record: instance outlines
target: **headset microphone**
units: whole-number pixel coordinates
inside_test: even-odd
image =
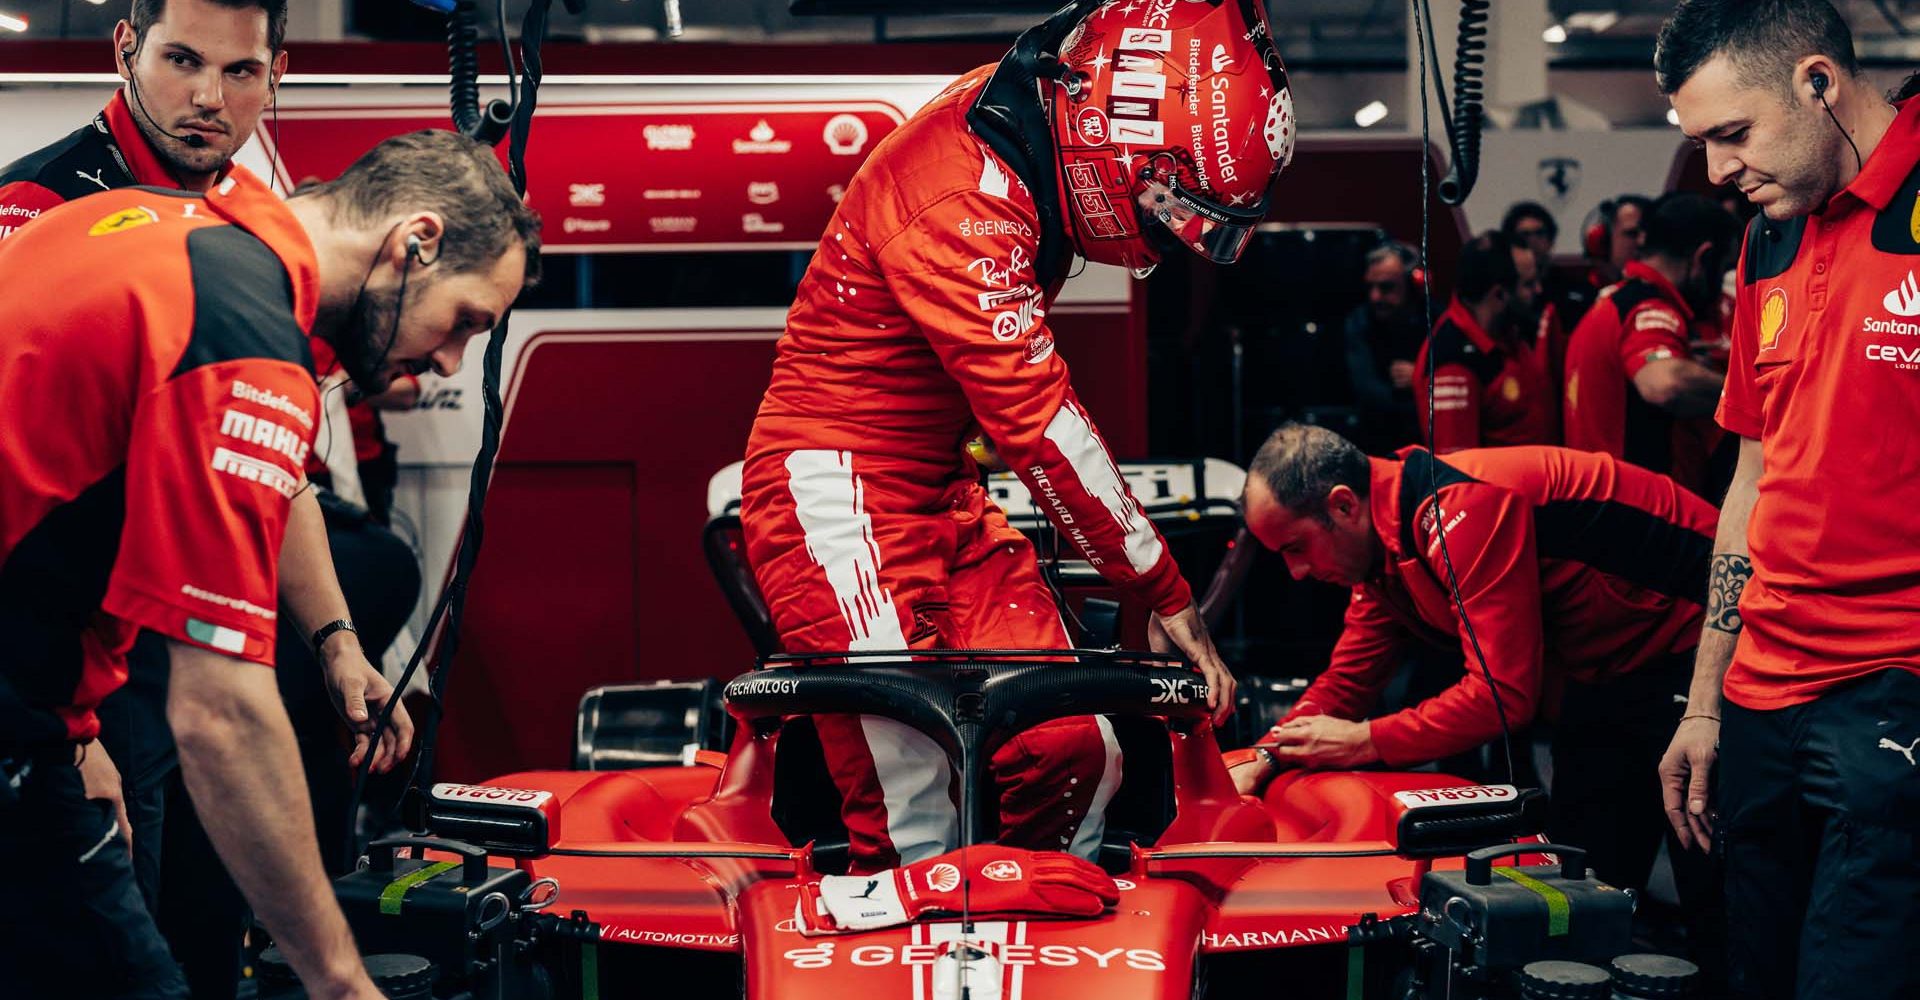
[[[120,53],[128,75],[128,86],[134,105],[154,130],[167,137],[183,143],[191,148],[198,149],[206,147],[209,143],[205,136],[197,133],[180,134],[171,132],[160,126],[156,119],[145,109],[137,87],[137,77],[130,62],[137,50],[123,49]]]

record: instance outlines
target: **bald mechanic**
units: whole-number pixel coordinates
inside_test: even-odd
[[[1519,730],[1541,712],[1546,693],[1565,686],[1554,743],[1553,837],[1590,848],[1591,867],[1615,886],[1644,887],[1665,831],[1656,765],[1686,707],[1681,702],[1698,636],[1715,511],[1669,480],[1603,455],[1551,447],[1473,448],[1438,459],[1422,448],[1406,448],[1393,459],[1371,458],[1330,430],[1290,423],[1267,440],[1252,462],[1243,503],[1249,528],[1264,546],[1282,555],[1292,575],[1352,588],[1352,598],[1330,663],[1270,735],[1271,752],[1236,758],[1235,781],[1245,792],[1259,789],[1279,767],[1348,768],[1379,762],[1401,769],[1462,752],[1501,737],[1501,716],[1472,642],[1460,627],[1447,581],[1450,561],[1508,726]],[[1367,720],[1411,643],[1457,647],[1467,670],[1453,688],[1405,710]],[[1680,873],[1684,892],[1709,890],[1689,883],[1692,871]],[[1437,511],[1446,517],[1443,556]],[[1429,489],[1430,476],[1439,483],[1437,507]]]
[[[1129,489],[1071,384],[1046,318],[1076,255],[1144,273],[1166,253],[1196,253],[1220,263],[1237,259],[1266,211],[1266,193],[1290,157],[1295,129],[1288,86],[1260,3],[1155,1],[1126,5],[1080,3],[1023,36],[1005,62],[965,75],[876,148],[849,186],[799,288],[747,450],[742,516],[750,560],[786,649],[795,652],[924,648],[1066,648],[1073,645],[1031,546],[987,497],[962,444],[983,431],[1077,553],[1150,614],[1154,648],[1181,651],[1204,672],[1217,715],[1231,711],[1233,687],[1170,551]],[[937,855],[955,844],[959,828],[945,755],[927,738],[887,719],[847,716],[816,719],[841,794],[855,871],[883,869]],[[1119,784],[1119,747],[1106,720],[1080,716],[1038,727],[1009,742],[993,762],[1002,790],[1002,844],[1094,855],[1101,840],[1105,807]]]
[[[1693,677],[1693,713],[1676,735],[1662,767],[1670,817],[1685,841],[1725,852],[1733,995],[1743,998],[1920,997],[1920,618],[1920,538],[1913,526],[1920,499],[1920,198],[1920,103],[1890,104],[1860,73],[1847,24],[1824,0],[1680,3],[1660,34],[1654,68],[1686,134],[1704,144],[1710,179],[1737,186],[1762,213],[1749,227],[1739,261],[1728,373],[1716,420],[1742,441],[1714,548],[1706,623]]]
[[[225,864],[313,997],[376,998],[320,864],[294,741],[272,672],[280,561],[319,407],[306,344],[310,333],[330,340],[356,384],[375,393],[402,371],[455,371],[469,336],[488,330],[538,270],[538,219],[520,202],[491,151],[453,133],[422,132],[385,141],[334,180],[284,203],[240,167],[205,194],[144,188],[102,193],[51,209],[0,245],[0,627],[9,639],[0,649],[0,856],[19,859],[0,891],[0,965],[26,996],[186,997],[186,989],[139,895],[112,806],[88,794],[107,758],[97,744],[97,704],[126,678],[125,653],[141,628],[165,636],[171,676],[166,710],[193,803]],[[48,406],[48,386],[60,386],[61,406]]]

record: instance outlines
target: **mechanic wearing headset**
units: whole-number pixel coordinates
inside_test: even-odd
[[[1570,447],[1606,453],[1670,477],[1696,494],[1714,501],[1725,490],[1710,483],[1710,460],[1722,437],[1707,418],[1718,401],[1724,376],[1694,356],[1695,333],[1716,333],[1723,281],[1740,230],[1736,219],[1702,195],[1678,192],[1662,196],[1645,218],[1646,240],[1641,258],[1626,265],[1626,280],[1603,290],[1600,303],[1583,318],[1570,340],[1564,408],[1565,443]]]
[[[1920,751],[1920,550],[1913,522],[1920,503],[1920,286],[1914,278],[1920,263],[1920,103],[1888,104],[1860,73],[1845,20],[1824,0],[1693,0],[1680,4],[1659,34],[1656,75],[1688,135],[1704,143],[1710,179],[1737,186],[1762,213],[1749,227],[1738,266],[1730,364],[1717,420],[1741,440],[1738,465],[1723,507],[1690,711],[1662,765],[1669,817],[1682,839],[1725,852],[1733,994],[1740,998],[1920,997]]]
[[[1219,717],[1231,711],[1234,681],[1219,657],[1171,553],[1129,489],[1071,386],[1045,317],[1075,255],[1144,272],[1166,253],[1194,252],[1220,263],[1237,259],[1266,210],[1266,193],[1290,156],[1295,130],[1287,82],[1258,2],[1225,0],[1215,3],[1079,4],[1023,36],[1005,62],[965,75],[876,148],[849,186],[799,288],[747,450],[742,515],[749,557],[787,650],[797,652],[923,648],[1066,648],[1073,644],[1029,544],[987,497],[962,443],[983,430],[1074,550],[1150,612],[1154,648],[1184,652],[1204,673]],[[877,870],[935,855],[953,845],[958,830],[945,755],[927,738],[887,719],[847,716],[816,720],[843,803],[855,870]],[[1119,750],[1106,720],[1079,716],[1028,730],[996,755],[1004,844],[1093,856],[1119,775]]]
[[[0,240],[54,206],[92,193],[137,185],[205,192],[227,174],[232,158],[251,138],[286,66],[284,0],[135,0],[113,33],[116,68],[126,82],[90,124],[0,170]],[[128,654],[129,681],[99,706],[102,730],[89,793],[123,804],[142,896],[163,926],[197,996],[231,995],[238,970],[242,904],[219,872],[181,888],[162,909],[162,841],[175,843],[185,874],[194,870],[191,846],[205,843],[195,829],[165,718],[167,658],[164,636],[143,635]],[[353,621],[328,548],[328,532],[313,491],[301,491],[295,499],[283,567],[283,595],[301,640],[327,630],[314,652],[322,662],[326,687],[351,728],[367,730],[391,686],[371,664],[355,628],[329,626]],[[407,752],[412,725],[399,710],[394,742],[376,750],[376,770],[387,771]],[[365,734],[358,735],[354,759],[367,752]]]
[[[1237,786],[1255,792],[1281,767],[1348,768],[1379,762],[1401,769],[1459,753],[1501,737],[1501,710],[1509,729],[1525,727],[1564,686],[1553,747],[1554,779],[1549,831],[1556,840],[1588,847],[1591,867],[1615,886],[1644,887],[1667,828],[1661,814],[1657,764],[1682,715],[1693,650],[1698,641],[1715,510],[1668,479],[1603,455],[1552,447],[1476,448],[1437,459],[1420,447],[1404,449],[1396,459],[1370,458],[1332,430],[1290,423],[1269,438],[1251,464],[1243,504],[1249,529],[1264,546],[1282,554],[1292,575],[1353,588],[1344,627],[1328,665],[1268,737],[1272,750],[1230,755]],[[1458,648],[1467,670],[1453,687],[1410,708],[1366,720],[1413,642]],[[1714,888],[1698,855],[1676,869],[1685,902],[1701,908]],[[1449,576],[1456,578],[1486,669],[1454,611]],[[1443,554],[1430,479],[1437,479],[1446,550]]]
[[[311,331],[330,337],[356,383],[376,392],[401,370],[456,369],[469,336],[487,330],[537,271],[538,219],[519,199],[491,151],[451,132],[422,132],[384,141],[335,180],[285,203],[239,167],[204,195],[143,188],[101,193],[51,209],[0,245],[0,633],[0,855],[17,861],[0,887],[0,967],[20,996],[187,996],[186,988],[140,897],[112,805],[89,799],[92,772],[110,765],[97,744],[96,705],[125,679],[124,655],[140,628],[165,636],[171,669],[166,711],[195,808],[225,864],[314,997],[377,998],[321,868],[292,735],[272,671],[277,570],[319,404],[305,342]]]
[[[1452,301],[1435,326],[1433,336],[1422,344],[1413,375],[1415,414],[1428,441],[1437,453],[1495,445],[1549,444],[1557,440],[1557,401],[1535,346],[1539,321],[1541,259],[1528,247],[1514,245],[1498,232],[1488,232],[1462,248]],[[1432,383],[1431,426],[1429,426],[1429,378]]]

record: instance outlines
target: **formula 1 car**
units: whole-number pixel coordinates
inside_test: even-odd
[[[911,664],[893,654],[771,658],[718,693],[734,728],[726,754],[689,747],[683,763],[625,770],[520,772],[475,785],[436,784],[425,804],[424,827],[433,836],[376,842],[365,867],[338,882],[339,894],[365,952],[407,952],[435,963],[436,996],[824,998],[1121,998],[1340,997],[1471,996],[1474,982],[1493,990],[1520,964],[1544,957],[1602,961],[1629,950],[1631,897],[1586,877],[1581,851],[1515,840],[1536,827],[1541,799],[1509,786],[1475,786],[1434,773],[1286,773],[1257,800],[1236,794],[1207,717],[1205,682],[1178,660],[1139,654],[1053,651],[917,653]],[[846,833],[810,714],[842,712],[887,716],[924,732],[944,747],[959,774],[962,843],[991,841],[998,799],[985,764],[999,745],[1026,728],[1059,716],[1105,714],[1127,755],[1098,860],[1120,886],[1118,906],[1093,919],[1006,920],[953,916],[829,938],[803,936],[795,918],[800,884],[846,865]],[[590,713],[611,713],[603,692],[588,699]],[[1521,868],[1493,868],[1494,860],[1516,854]],[[604,719],[582,718],[587,743]],[[645,698],[622,711],[647,713]]]

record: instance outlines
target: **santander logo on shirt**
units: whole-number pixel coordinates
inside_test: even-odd
[[[1884,297],[1883,304],[1888,311],[1897,316],[1906,317],[1920,316],[1920,281],[1916,281],[1914,271],[1910,271],[1904,281]]]

